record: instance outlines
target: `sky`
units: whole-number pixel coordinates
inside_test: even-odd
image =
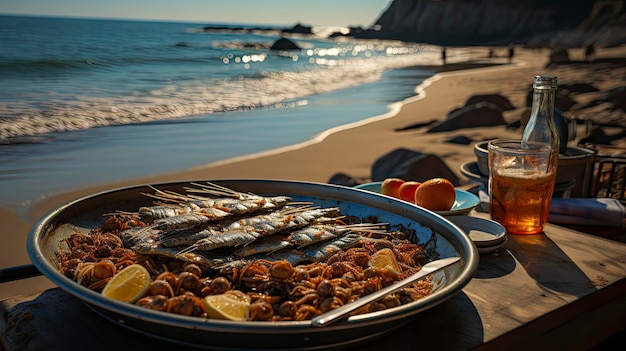
[[[227,23],[273,25],[289,26],[298,23],[304,25],[317,27],[340,26],[369,27],[388,6],[392,0],[0,0],[0,14],[60,16],[77,17],[142,19],[210,23]]]

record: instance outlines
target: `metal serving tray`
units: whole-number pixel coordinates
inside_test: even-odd
[[[311,201],[320,206],[339,206],[344,214],[361,217],[376,216],[379,221],[394,225],[401,224],[416,231],[414,242],[424,244],[430,240],[427,248],[436,251],[440,258],[459,256],[462,260],[435,275],[435,288],[431,294],[417,301],[387,310],[355,316],[325,327],[312,327],[310,321],[286,322],[239,322],[196,318],[155,311],[109,299],[70,280],[59,272],[56,252],[63,247],[63,239],[72,233],[63,224],[89,229],[99,226],[106,220],[103,214],[118,210],[135,211],[141,206],[151,205],[151,199],[140,193],[153,191],[148,185],[123,188],[96,194],[76,200],[50,212],[38,221],[30,231],[27,243],[27,250],[34,265],[49,279],[66,292],[78,298],[97,313],[113,322],[137,332],[178,344],[216,350],[259,350],[263,349],[296,350],[324,350],[358,345],[382,336],[419,317],[420,312],[442,303],[456,294],[469,282],[478,266],[479,255],[474,245],[465,233],[451,222],[435,213],[389,197],[356,189],[328,184],[293,181],[249,179],[211,180],[211,182],[242,192],[250,192],[260,195],[289,195],[296,201]],[[190,182],[151,184],[158,189],[183,192],[183,186],[191,186]]]

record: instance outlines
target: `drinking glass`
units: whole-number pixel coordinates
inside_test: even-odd
[[[529,143],[523,148],[520,140],[494,140],[488,143],[490,209],[491,218],[504,226],[510,234],[536,234],[542,232],[548,218],[550,204],[554,188],[556,171],[550,165],[550,145],[543,143]]]

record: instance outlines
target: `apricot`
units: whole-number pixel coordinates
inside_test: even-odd
[[[454,204],[456,199],[456,191],[454,185],[448,180],[444,178],[433,178],[422,183],[415,192],[414,201],[415,204],[424,208],[434,211],[443,211],[450,210]]]
[[[415,193],[417,189],[421,184],[420,182],[414,181],[406,181],[402,184],[401,184],[398,191],[400,199],[413,203],[414,203],[415,199]]]
[[[399,193],[399,189],[401,185],[405,182],[403,179],[397,178],[387,178],[382,182],[381,187],[381,193],[384,195],[392,196],[393,197],[400,198]]]

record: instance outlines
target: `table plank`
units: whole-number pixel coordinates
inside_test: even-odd
[[[549,224],[545,230],[545,234],[529,236],[510,236],[504,248],[494,253],[481,255],[479,268],[473,278],[461,292],[442,304],[424,312],[388,336],[360,346],[359,350],[378,350],[383,349],[414,350],[417,345],[438,350],[461,349],[551,349],[585,350],[621,330],[626,329],[626,244],[620,243]],[[125,329],[101,317],[75,298],[56,288],[36,294],[11,298],[0,302],[4,317],[0,324],[4,346],[8,350],[39,349],[68,349],[79,348],[128,350],[153,347],[163,349],[163,342]],[[31,313],[33,317],[24,319],[15,327],[15,320],[29,315],[24,313]]]

